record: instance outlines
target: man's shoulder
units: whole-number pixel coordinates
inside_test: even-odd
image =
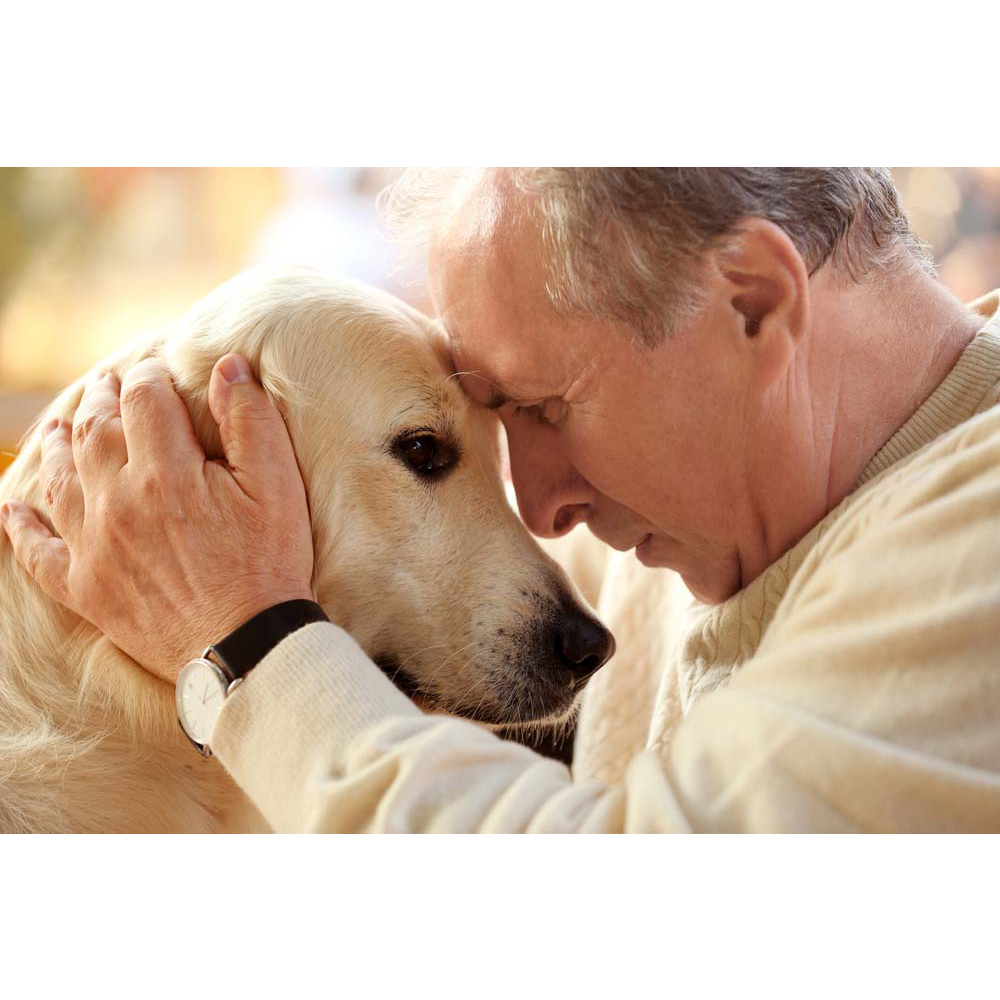
[[[811,615],[838,617],[841,613],[861,618],[920,605],[933,615],[962,591],[989,591],[1000,609],[1000,529],[1000,407],[994,407],[954,428],[859,490],[824,530],[793,580],[774,625],[787,626],[790,617],[812,608]]]
[[[890,468],[882,479],[873,485],[891,512],[900,514],[946,498],[975,500],[966,490],[975,483],[979,490],[1000,487],[1000,405],[993,405],[941,435],[896,468]],[[972,502],[980,514],[996,516],[997,507]]]
[[[942,511],[951,504],[972,507],[978,517],[996,517],[998,508],[982,501],[978,494],[985,491],[1000,489],[1000,405],[993,405],[941,435],[916,452],[892,466],[844,501],[842,516],[832,521],[830,535],[859,533],[886,519],[895,520],[921,510],[932,504]]]

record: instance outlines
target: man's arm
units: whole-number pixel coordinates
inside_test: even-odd
[[[318,832],[561,832],[682,831],[687,827],[655,757],[634,762],[623,787],[594,782],[574,783],[566,766],[502,739],[466,720],[423,714],[393,686],[346,633],[333,624],[319,623],[298,630],[267,656],[226,703],[213,735],[214,752],[276,830]]]
[[[622,784],[573,783],[567,769],[462,720],[423,715],[391,685],[347,634],[332,624],[313,624],[283,640],[228,699],[212,741],[222,761],[276,829],[338,830],[561,831],[934,829],[1000,829],[1000,673],[996,666],[1000,550],[993,519],[1000,506],[1000,449],[989,439],[934,479],[924,476],[916,499],[894,497],[897,508],[859,543],[833,549],[805,586],[793,586],[758,655],[723,688],[702,699],[681,726],[667,763],[647,751],[633,759]],[[45,463],[60,473],[50,485],[62,542],[22,507],[4,519],[19,557],[49,593],[67,602],[167,680],[180,663],[147,636],[176,635],[178,645],[196,647],[226,626],[214,609],[211,582],[219,553],[257,573],[237,604],[249,611],[311,566],[311,546],[296,533],[284,542],[298,553],[273,577],[251,551],[260,540],[256,517],[288,518],[287,508],[269,506],[295,465],[289,441],[276,432],[280,418],[254,384],[237,381],[241,398],[222,391],[212,409],[227,430],[229,468],[207,462],[229,477],[202,491],[193,470],[208,476],[193,450],[175,457],[152,491],[129,485],[151,481],[136,464],[128,430],[160,442],[170,425],[170,396],[158,390],[123,394],[121,416],[126,433],[115,427],[110,393],[87,434],[47,440]],[[190,596],[190,606],[167,592],[162,607],[130,600],[140,582],[162,570],[162,583]],[[196,518],[170,518],[180,483],[200,497]],[[254,451],[260,430],[272,454],[266,462]],[[254,408],[235,418],[230,408],[237,397]],[[128,559],[112,539],[123,530]],[[90,469],[75,480],[74,463]],[[230,595],[222,617],[234,613]]]
[[[421,716],[403,699],[343,632],[331,625],[315,625],[291,637],[262,663],[244,701],[234,697],[219,723],[217,738],[224,763],[278,828],[323,830],[532,831],[1000,831],[1000,543],[994,520],[1000,505],[1000,439],[981,426],[969,430],[970,445],[870,505],[878,511],[828,537],[820,564],[794,583],[757,656],[734,675],[729,685],[703,698],[680,727],[667,762],[647,751],[634,758],[621,784],[572,783],[568,770],[461,720]],[[287,691],[284,711],[268,714],[266,705]],[[309,739],[301,742],[292,734],[296,725],[307,727]]]

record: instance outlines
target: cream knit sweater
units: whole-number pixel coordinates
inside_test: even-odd
[[[988,321],[938,389],[873,458],[853,492],[803,539],[743,590],[718,607],[698,604],[671,571],[645,570],[632,557],[585,545],[566,558],[619,640],[619,652],[588,688],[579,724],[574,772],[462,720],[423,714],[390,683],[347,634],[333,624],[313,624],[290,636],[264,659],[224,706],[212,743],[219,758],[275,829],[285,831],[1000,831],[1000,405],[1000,293],[974,304]]]

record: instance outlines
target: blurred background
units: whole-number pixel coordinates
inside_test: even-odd
[[[264,261],[288,261],[330,268],[385,288],[423,309],[428,308],[419,264],[403,271],[376,215],[375,200],[378,191],[397,176],[400,168],[265,169],[261,168],[154,169],[150,168],[0,168],[0,449],[12,453],[21,434],[53,394],[122,343],[183,313],[202,295],[243,268]],[[892,171],[917,234],[932,246],[942,281],[965,301],[1000,286],[1000,168],[899,168]]]

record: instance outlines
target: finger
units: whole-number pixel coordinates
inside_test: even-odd
[[[129,467],[144,473],[156,473],[169,478],[178,478],[184,469],[193,465],[200,469],[205,462],[205,455],[195,435],[188,411],[174,387],[169,371],[159,358],[148,358],[138,363],[122,378],[121,401],[121,416],[126,442]]]
[[[209,406],[219,428],[224,455],[234,477],[246,494],[253,496],[260,483],[291,476],[301,479],[288,431],[281,415],[260,384],[253,378],[246,360],[238,355],[230,354],[220,359],[212,372],[209,389]]]
[[[74,463],[84,489],[87,493],[115,477],[128,460],[119,404],[119,381],[113,373],[97,373],[88,380],[73,419],[72,447]]]
[[[72,426],[66,421],[56,419],[48,422],[43,428],[42,437],[40,478],[43,492],[53,525],[63,538],[72,540],[78,537],[84,521],[84,494],[74,461],[73,444],[71,436]]]
[[[62,604],[68,605],[68,576],[70,564],[69,549],[63,540],[53,535],[40,520],[32,509],[17,501],[7,500],[0,509],[0,519],[11,541],[16,558],[32,578],[47,595]]]

